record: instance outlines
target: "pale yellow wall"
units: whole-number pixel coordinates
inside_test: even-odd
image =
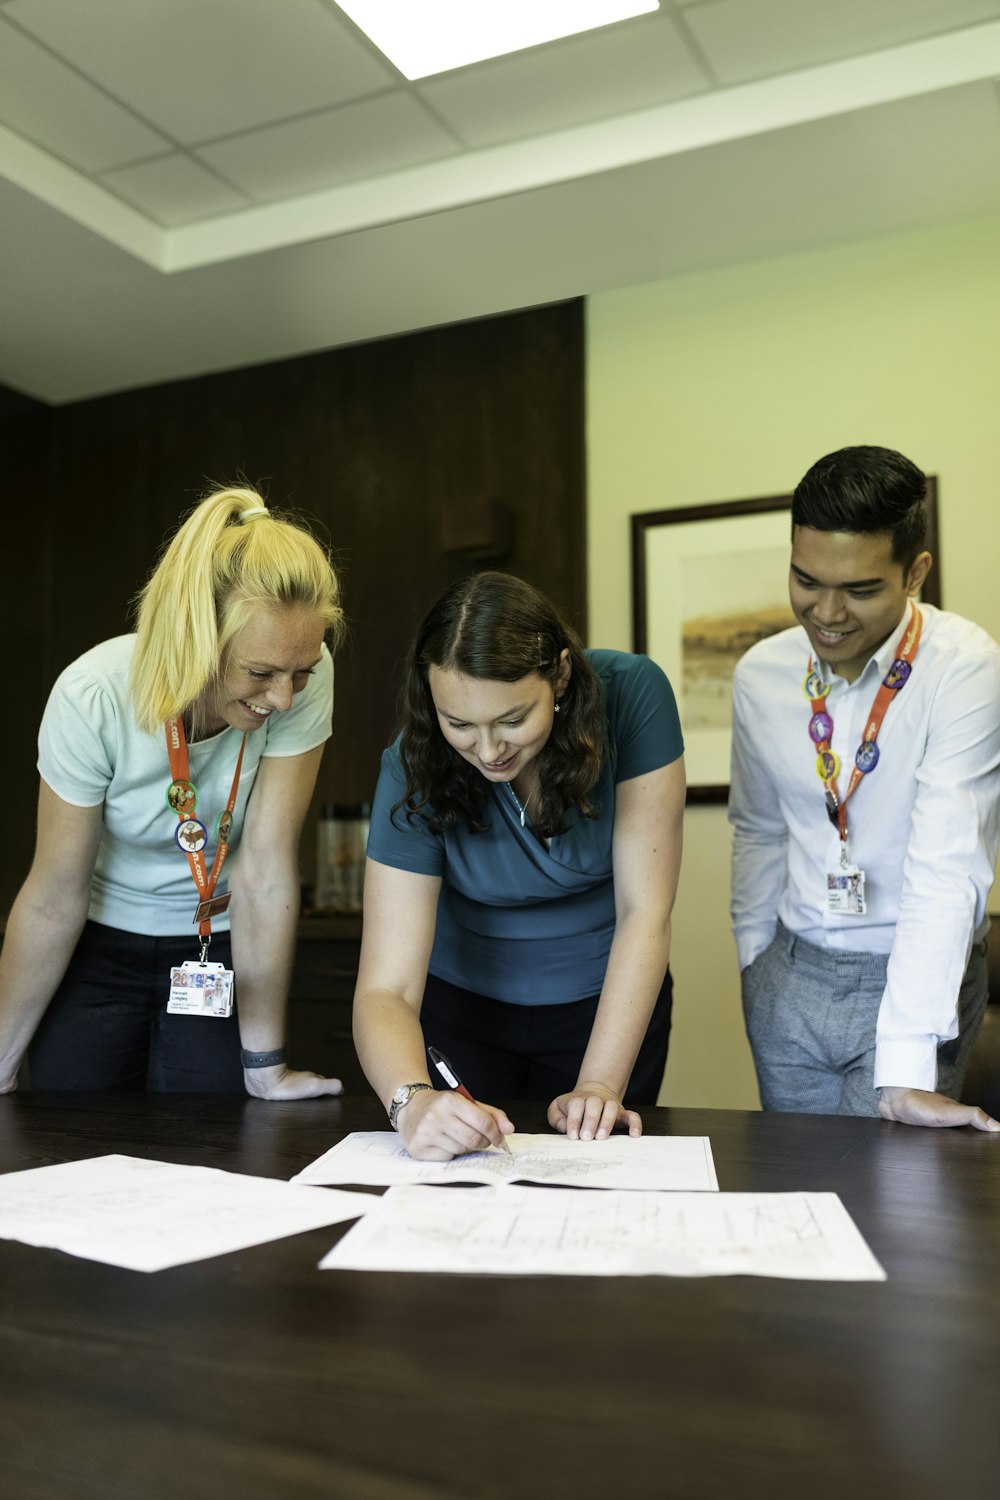
[[[631,648],[629,517],[634,512],[788,492],[816,457],[846,444],[871,443],[897,448],[938,478],[943,603],[1000,636],[1000,283],[1000,216],[971,224],[853,244],[592,296],[587,307],[590,640],[597,646]],[[685,855],[674,936],[675,1030],[661,1103],[740,1108],[757,1106],[756,1088],[739,1012],[738,981],[728,922],[729,830],[722,807],[695,807],[687,812]]]

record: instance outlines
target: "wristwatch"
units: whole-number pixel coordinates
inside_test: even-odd
[[[408,1104],[415,1093],[432,1087],[429,1083],[416,1082],[400,1086],[392,1096],[389,1112],[389,1122],[392,1129],[397,1129],[397,1120],[400,1110]]]

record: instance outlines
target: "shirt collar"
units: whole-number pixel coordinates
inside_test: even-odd
[[[874,665],[877,675],[881,679],[897,656],[899,648],[911,618],[911,614],[915,606],[913,600],[908,600],[906,608],[896,629],[869,659],[862,671],[852,684],[840,677],[836,670],[820,659],[820,667],[823,680],[829,683],[835,681],[847,688],[858,687]]]

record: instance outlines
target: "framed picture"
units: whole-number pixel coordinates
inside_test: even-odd
[[[731,680],[737,660],[755,642],[795,623],[788,600],[791,494],[633,514],[632,521],[633,650],[650,655],[666,671],[676,694],[685,740],[689,803],[726,803],[728,793],[731,729]],[[928,478],[928,547],[935,562],[921,596],[926,602],[941,606],[936,479]]]

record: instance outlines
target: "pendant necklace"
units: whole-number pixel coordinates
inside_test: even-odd
[[[534,791],[530,791],[523,804],[522,804],[516,794],[511,783],[507,783],[508,789],[517,809],[519,813],[520,823],[522,827],[526,827],[526,811]]]

